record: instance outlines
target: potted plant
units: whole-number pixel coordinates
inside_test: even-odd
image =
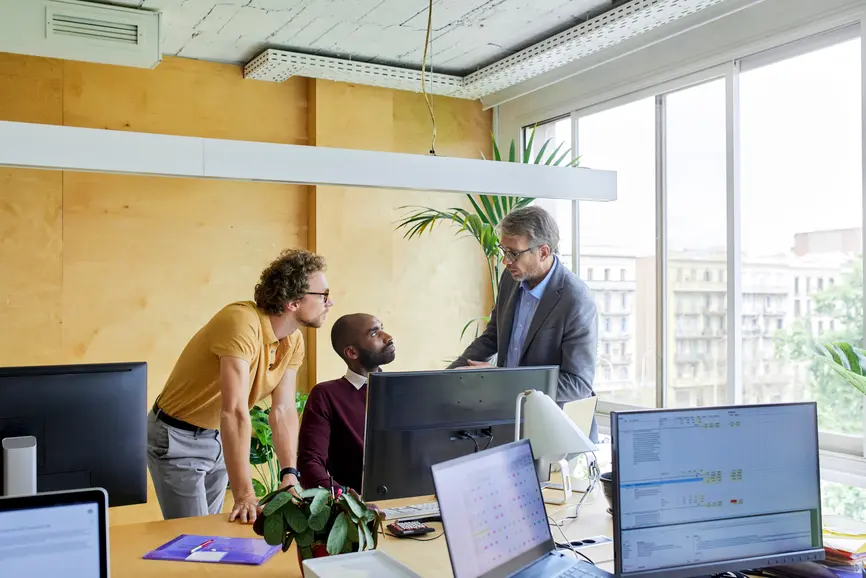
[[[323,556],[376,549],[378,542],[378,535],[381,524],[381,514],[375,506],[366,504],[354,490],[337,487],[331,490],[320,488],[305,489],[296,485],[293,492],[286,488],[272,492],[261,499],[259,503],[263,508],[254,525],[254,531],[270,545],[281,545],[284,553],[295,541],[299,563],[303,574],[303,560]]]
[[[280,485],[279,475],[280,467],[273,444],[272,431],[268,420],[270,408],[264,403],[264,407],[257,405],[250,410],[250,414],[252,430],[252,437],[250,449],[250,463],[254,468],[257,474],[252,480],[256,496],[261,498],[278,489]],[[299,416],[302,414],[308,395],[299,391],[296,394],[296,408]]]

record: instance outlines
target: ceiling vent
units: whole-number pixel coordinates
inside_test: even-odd
[[[0,51],[37,56],[145,68],[154,68],[161,61],[160,38],[160,14],[155,12],[125,8],[72,0],[0,0]]]

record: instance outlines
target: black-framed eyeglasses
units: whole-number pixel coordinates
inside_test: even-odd
[[[505,248],[500,245],[498,245],[499,250],[506,259],[513,262],[517,260],[520,256],[530,251],[538,247],[530,247],[524,250],[516,252]]]
[[[327,303],[329,299],[330,295],[330,291],[331,290],[327,289],[323,292],[306,292],[306,295],[312,295],[321,296],[324,303]]]

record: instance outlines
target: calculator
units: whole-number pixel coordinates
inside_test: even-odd
[[[414,521],[398,521],[386,526],[396,537],[406,537],[426,534],[434,531],[433,529],[420,522]]]

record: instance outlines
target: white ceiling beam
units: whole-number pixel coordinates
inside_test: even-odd
[[[616,200],[617,174],[611,171],[423,155],[215,139],[0,121],[0,166],[165,176],[392,189],[603,201]]]
[[[633,0],[628,3],[516,53],[464,77],[434,73],[425,75],[431,94],[477,100],[596,53],[714,5],[721,4],[730,0]],[[245,78],[281,82],[293,76],[300,76],[421,92],[421,73],[417,70],[309,55],[285,50],[266,49],[244,66]]]

